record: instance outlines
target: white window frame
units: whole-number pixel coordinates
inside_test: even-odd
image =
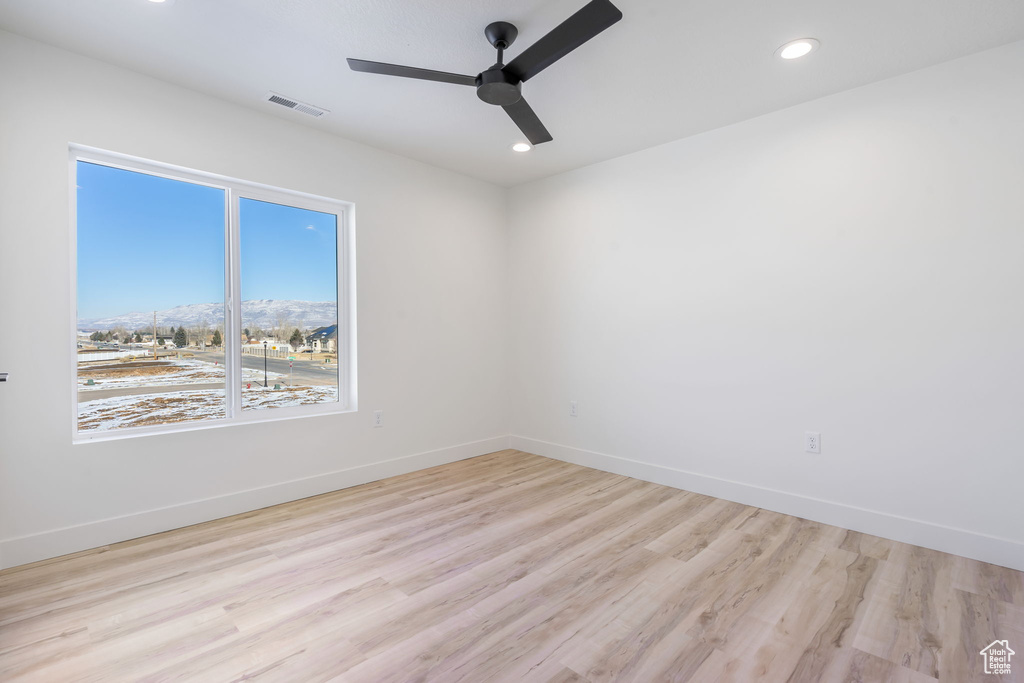
[[[72,442],[82,443],[324,415],[357,412],[356,343],[355,210],[354,203],[203,172],[72,143],[69,147],[71,314],[70,365]],[[225,333],[224,338],[226,397],[224,418],[104,431],[78,431],[77,276],[77,165],[81,161],[221,189],[225,195]],[[336,215],[337,219],[338,388],[339,401],[335,402],[265,409],[243,410],[241,396],[241,349],[238,342],[242,331],[240,255],[240,201],[244,198]]]

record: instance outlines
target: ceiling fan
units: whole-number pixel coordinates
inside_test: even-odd
[[[503,64],[503,53],[516,40],[518,29],[510,23],[502,21],[491,23],[485,29],[484,34],[497,51],[497,63],[475,76],[464,75],[418,68],[349,58],[348,63],[352,70],[371,73],[428,80],[476,87],[478,97],[486,103],[501,106],[533,145],[551,141],[552,137],[522,95],[522,84],[549,66],[621,19],[623,14],[608,0],[593,0],[507,64]]]

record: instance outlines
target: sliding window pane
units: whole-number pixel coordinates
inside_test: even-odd
[[[341,354],[338,318],[338,215],[286,205],[242,198],[239,205],[240,217],[242,352],[242,409],[247,410],[339,402],[339,359]]]
[[[223,347],[225,330],[224,281],[225,190],[82,161],[76,164],[77,270],[77,377],[78,429],[81,433],[224,418],[226,413]]]

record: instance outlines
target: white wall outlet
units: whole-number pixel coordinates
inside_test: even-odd
[[[820,442],[821,436],[819,432],[805,432],[805,451],[809,453],[813,453],[820,454]]]
[[[570,401],[569,416],[572,417],[578,417],[578,401]]]
[[[383,427],[383,421],[382,410],[373,410],[373,427],[378,428]]]

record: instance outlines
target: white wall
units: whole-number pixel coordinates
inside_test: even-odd
[[[538,452],[1024,569],[1024,305],[1024,134],[1018,122],[1024,107],[1024,45],[1016,44],[519,188],[504,190],[0,32],[0,370],[14,373],[0,391],[0,567],[103,544],[501,448],[512,420],[513,444]],[[71,360],[67,151],[70,142],[352,201],[357,205],[360,413],[72,446],[66,393]],[[823,455],[802,453],[803,431],[822,431]],[[35,351],[26,358],[19,330],[33,329]],[[371,429],[369,413],[383,408],[387,427]],[[568,401],[580,401],[580,417],[568,418]]]
[[[505,192],[500,188],[372,149],[0,31],[0,325],[0,370],[11,372],[11,381],[0,387],[0,567],[82,549],[493,450],[507,446],[506,357],[507,321]],[[359,413],[346,414],[72,446],[68,396],[71,356],[67,147],[72,142],[263,183],[353,201],[357,216]],[[385,429],[371,429],[371,410],[384,409]],[[23,335],[31,330],[31,348]]]
[[[1018,43],[514,189],[509,197],[512,324],[512,444],[524,449],[1024,569],[1024,110],[1024,43]],[[803,453],[806,430],[822,432],[822,455]],[[568,417],[569,400],[579,400],[580,417]]]

